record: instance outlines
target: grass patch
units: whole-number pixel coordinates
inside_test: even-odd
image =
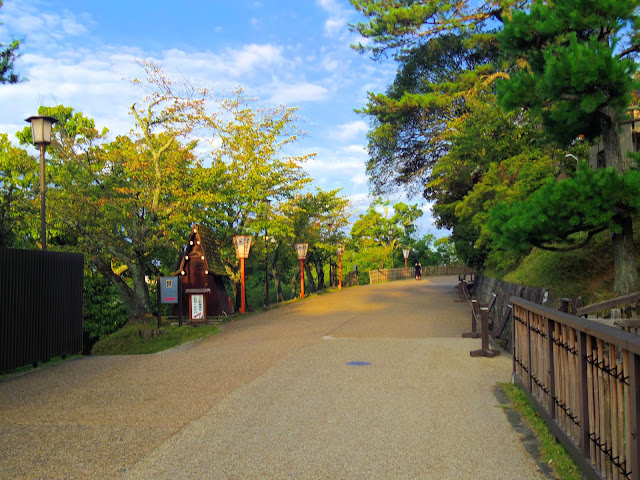
[[[490,267],[485,270],[484,275],[520,285],[547,289],[552,291],[559,297],[571,298],[575,295],[581,296],[585,305],[613,298],[617,296],[613,290],[614,276],[615,272],[611,249],[611,237],[609,232],[605,231],[595,236],[587,246],[573,251],[565,252],[554,252],[535,248],[509,271],[499,271]],[[634,226],[634,238],[637,249],[640,244],[640,221],[635,221]],[[640,256],[638,265],[640,268]]]
[[[530,427],[541,443],[540,450],[541,460],[552,468],[557,479],[565,480],[582,480],[581,472],[563,447],[555,438],[551,433],[543,419],[537,413],[530,400],[522,389],[515,385],[508,383],[499,383],[498,385],[505,393],[511,403],[503,408],[512,408],[519,412],[522,418]]]
[[[119,330],[96,343],[92,350],[92,354],[99,355],[129,355],[154,353],[169,349],[189,341],[205,338],[218,333],[218,327],[211,325],[204,325],[196,327],[188,325],[179,326],[175,325],[166,325],[158,329],[156,324],[152,322],[130,322]]]

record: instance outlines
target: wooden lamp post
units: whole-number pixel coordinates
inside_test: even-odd
[[[300,261],[301,288],[301,292],[300,297],[304,299],[304,260],[306,259],[308,248],[308,243],[297,243],[293,245],[296,251],[297,256]]]
[[[338,270],[338,289],[341,290],[342,286],[342,264],[341,262],[342,256],[344,252],[344,246],[340,244],[337,248],[338,261],[339,265]]]
[[[40,179],[41,201],[41,239],[42,251],[46,250],[46,203],[45,198],[46,190],[45,167],[45,154],[46,146],[51,143],[51,133],[52,125],[58,120],[48,116],[32,116],[24,120],[31,124],[32,135],[34,144],[40,148]]]
[[[247,235],[233,236],[233,241],[236,249],[236,253],[241,262],[241,303],[240,312],[245,314],[245,259],[248,258],[251,245],[252,237]]]
[[[407,265],[409,253],[410,251],[410,247],[407,247],[402,250],[405,262],[405,271],[408,267],[408,263]]]

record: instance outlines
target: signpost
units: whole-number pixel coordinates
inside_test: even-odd
[[[161,304],[178,304],[179,316],[179,326],[182,326],[181,289],[180,290],[181,277],[175,276],[169,277],[159,277],[158,286],[158,328],[160,328],[161,316]]]

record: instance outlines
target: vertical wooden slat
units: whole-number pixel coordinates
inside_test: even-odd
[[[611,387],[610,391],[611,405],[611,436],[610,434],[612,454],[613,458],[619,458],[618,447],[618,428],[617,430],[618,417],[617,406],[618,408],[617,391],[617,385],[614,377],[610,377]],[[609,363],[612,368],[616,366],[616,353],[615,346],[610,344],[609,347]],[[620,478],[619,472],[617,468],[613,467],[613,480],[619,480]]]
[[[597,434],[600,443],[604,442],[606,437],[605,428],[605,392],[602,368],[598,368],[598,381],[599,409],[598,413],[599,419],[599,426]],[[608,478],[606,470],[606,458],[604,452],[600,448],[600,459],[599,466],[604,478]],[[603,358],[603,341],[598,338],[597,341],[598,363],[602,366]]]
[[[588,397],[588,405],[589,433],[594,432],[595,426],[595,406],[594,387],[595,381],[594,368],[592,364],[588,362],[587,367]],[[593,356],[592,335],[586,335],[586,347],[588,356]],[[596,452],[594,443],[590,441],[589,444],[589,452],[591,463],[595,465],[596,457]]]
[[[580,422],[579,447],[586,458],[590,458],[590,446],[589,433],[590,429],[589,416],[589,390],[588,367],[587,358],[588,354],[587,343],[587,336],[585,332],[580,332],[578,338],[578,351],[579,367],[577,399],[579,406],[576,411],[579,415]]]
[[[547,341],[548,367],[549,389],[548,409],[552,419],[556,420],[556,413],[555,402],[556,390],[555,371],[554,344],[553,340],[556,323],[551,319],[547,319],[547,325],[546,329],[547,333]]]
[[[625,375],[623,367],[623,362],[621,357],[621,361],[617,363],[618,372],[619,372],[617,383],[617,396],[618,404],[617,408],[618,414],[618,423],[617,427],[618,433],[618,450],[620,458],[620,463],[625,464],[626,460],[625,435],[625,416],[626,418],[624,402],[624,384],[623,380]]]
[[[632,352],[629,356],[629,409],[630,437],[630,452],[629,457],[631,460],[631,470],[633,480],[640,480],[640,357]]]
[[[533,391],[532,387],[531,368],[532,361],[531,342],[531,313],[527,309],[526,314],[526,322],[527,330],[526,334],[527,352],[527,365],[529,372],[527,383],[528,388],[529,392]]]

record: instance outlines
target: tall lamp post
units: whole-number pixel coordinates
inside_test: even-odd
[[[32,116],[24,120],[31,124],[32,135],[34,144],[40,148],[40,178],[41,200],[41,240],[42,250],[46,251],[46,201],[45,203],[46,193],[45,164],[45,154],[46,146],[51,143],[51,133],[52,125],[58,120],[48,116]]]
[[[405,271],[408,267],[408,258],[410,250],[410,247],[407,247],[402,250],[405,262]]]
[[[342,256],[344,252],[344,246],[340,244],[337,248],[338,262],[338,289],[341,290],[342,286],[342,261],[341,263]]]
[[[308,248],[308,243],[295,243],[294,247],[296,251],[298,259],[300,260],[300,268],[301,288],[301,292],[300,297],[304,299],[304,260],[306,259]]]
[[[389,246],[390,246],[391,269],[393,269],[393,255],[392,240],[393,230],[390,228],[389,227],[388,233],[389,237],[388,235]]]
[[[251,245],[252,237],[247,235],[233,236],[233,241],[236,249],[236,253],[241,262],[241,303],[240,312],[245,314],[245,259],[248,258]]]

